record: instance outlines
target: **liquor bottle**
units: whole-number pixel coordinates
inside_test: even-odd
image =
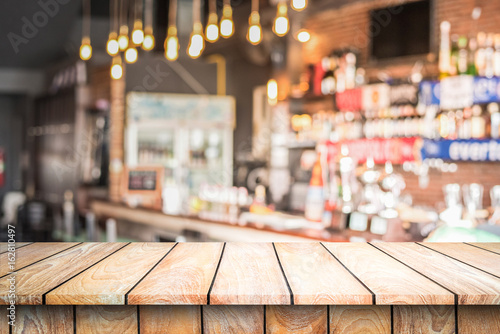
[[[468,62],[467,42],[467,38],[465,36],[461,36],[458,41],[458,48],[459,46],[458,57],[457,70],[459,75],[462,75],[467,74],[468,66],[467,62]]]
[[[467,63],[467,74],[470,75],[476,76],[477,75],[477,71],[475,63],[475,55],[477,48],[477,43],[476,39],[473,37],[469,39],[469,46]]]
[[[488,33],[486,40],[485,61],[485,76],[489,78],[493,77],[494,73],[494,56],[495,52],[494,47],[494,34],[490,33],[489,35]]]
[[[496,34],[495,37],[495,46],[494,65],[494,72],[495,76],[500,77],[500,34]]]
[[[440,23],[441,38],[439,56],[439,63],[440,77],[445,77],[449,75],[450,67],[450,41],[449,36],[450,28],[450,24],[447,20]]]
[[[490,115],[490,121],[491,127],[490,132],[491,138],[496,139],[500,138],[500,109],[498,104],[496,103],[490,103],[487,107],[488,111]]]
[[[479,32],[477,36],[477,43],[478,47],[475,56],[475,62],[477,71],[480,76],[484,76],[485,74],[486,60],[485,56],[486,42],[486,34],[483,32]]]
[[[312,170],[312,174],[309,185],[306,199],[305,210],[305,218],[310,221],[317,222],[322,222],[323,217],[324,203],[324,188],[322,167],[321,156],[320,152],[316,161],[314,165]]]
[[[450,57],[449,74],[450,76],[454,76],[458,74],[459,51],[458,40],[459,42],[459,36],[455,34],[454,33],[451,37],[451,44],[452,42]]]
[[[471,123],[472,133],[471,131],[472,138],[478,139],[486,137],[485,136],[486,126],[486,122],[484,118],[482,116],[482,110],[480,106],[475,104],[472,108],[472,114]]]

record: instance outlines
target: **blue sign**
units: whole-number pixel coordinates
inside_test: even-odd
[[[440,81],[421,81],[419,89],[419,102],[423,104],[428,106],[433,105],[440,105]]]
[[[473,100],[475,104],[498,102],[500,101],[500,77],[485,78],[487,77],[474,77],[474,91]]]
[[[459,161],[500,161],[500,140],[496,139],[480,139],[458,140],[431,140],[425,139],[421,152],[422,152],[422,159],[435,158],[444,160]]]

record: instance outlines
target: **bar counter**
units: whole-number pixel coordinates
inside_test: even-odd
[[[11,333],[289,333],[500,333],[500,244],[434,243],[309,243],[16,243],[15,273],[10,273],[7,265],[9,253],[6,244],[0,245],[0,304],[9,305],[9,289],[15,277],[16,321]],[[2,306],[0,333],[9,333],[7,306]]]

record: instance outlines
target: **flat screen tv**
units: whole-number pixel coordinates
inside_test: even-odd
[[[369,30],[371,37],[371,59],[388,59],[407,56],[426,54],[430,52],[431,16],[431,0],[423,0],[396,6],[383,8],[370,11],[370,25]]]

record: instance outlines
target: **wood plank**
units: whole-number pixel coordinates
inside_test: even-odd
[[[207,295],[220,259],[223,243],[179,243],[146,277],[128,294],[128,303],[133,305],[140,304],[193,304],[198,305],[207,303]]]
[[[94,266],[78,275],[46,295],[46,303],[49,304],[59,305],[63,304],[70,305],[110,305],[125,304],[125,295],[138,282],[163,258],[174,245],[174,243],[133,243],[125,247]]]
[[[467,244],[482,248],[483,249],[500,254],[500,243],[498,242],[496,243],[467,243]]]
[[[354,277],[319,243],[276,243],[275,246],[286,276],[294,295],[294,304],[301,305],[314,305],[319,304],[323,305],[334,304],[372,304],[372,294]]]
[[[193,306],[189,305],[185,306],[181,305],[149,305],[145,306],[140,306],[140,334],[172,333],[197,334],[201,333],[201,306]]]
[[[408,333],[451,334],[455,333],[455,306],[441,305],[425,305],[421,306],[413,305],[409,306],[405,305],[397,305],[393,307],[393,327],[394,333]]]
[[[500,254],[497,254],[462,243],[420,243],[424,246],[430,248],[480,269],[500,277]]]
[[[264,333],[264,306],[222,305],[209,305],[207,306],[203,306],[203,324],[204,330],[203,334],[218,334],[222,333],[243,334],[251,333],[254,334]]]
[[[458,315],[458,328],[460,334],[492,333],[500,333],[500,306],[465,306],[459,305],[457,313]]]
[[[325,247],[327,248],[357,277],[376,295],[376,304],[382,305],[401,304],[438,304],[447,305],[454,304],[454,295],[445,289],[436,284],[368,244],[360,243],[324,243]]]
[[[1,242],[0,245],[0,254],[8,251],[9,244],[6,242]],[[30,244],[32,244],[32,242],[16,242],[15,245],[16,250],[18,248],[20,248],[26,246]]]
[[[279,306],[275,305],[266,307],[266,333],[276,334],[297,333],[326,334],[327,332],[327,324],[328,320],[327,313],[327,306],[303,306],[289,305]]]
[[[0,334],[9,334],[9,326],[8,322],[11,320],[7,317],[9,314],[9,310],[8,312],[7,307],[2,306],[1,308],[0,306]]]
[[[390,306],[370,306],[364,305],[360,306],[354,305],[338,305],[334,306],[330,306],[330,333],[341,334],[359,333],[370,334],[391,334],[391,310]]]
[[[227,243],[225,250],[210,296],[210,304],[227,305],[235,304],[242,305],[267,305],[280,304],[282,305],[291,303],[289,291],[278,261],[272,244],[268,243]]]
[[[8,265],[2,265],[0,268],[0,277],[4,276],[14,271],[16,271],[38,261],[51,256],[68,248],[76,246],[78,243],[47,242],[48,243],[36,243],[29,246],[24,247],[16,249],[15,256],[15,270],[11,270]],[[8,257],[9,253],[0,254],[0,263],[4,264],[8,264]]]
[[[90,305],[88,306],[76,306],[76,334],[113,334],[117,333],[124,334],[138,334],[137,306],[122,306],[114,305],[108,306]]]
[[[42,304],[43,299],[43,295],[64,282],[107,256],[117,250],[126,245],[126,243],[84,243],[55,255],[30,266],[22,270],[18,273],[9,275],[0,280],[0,305],[8,303],[9,278],[15,275],[16,281],[16,300],[17,304],[32,304],[30,305]]]
[[[458,298],[458,303],[464,305],[477,305],[500,304],[500,279],[481,271],[461,262],[414,243],[378,243],[376,246],[433,280],[457,294]]]
[[[18,307],[16,314],[16,324],[12,331],[13,334],[37,333],[52,334],[71,334],[74,332],[73,323],[73,307],[69,306],[34,306],[24,305]]]

